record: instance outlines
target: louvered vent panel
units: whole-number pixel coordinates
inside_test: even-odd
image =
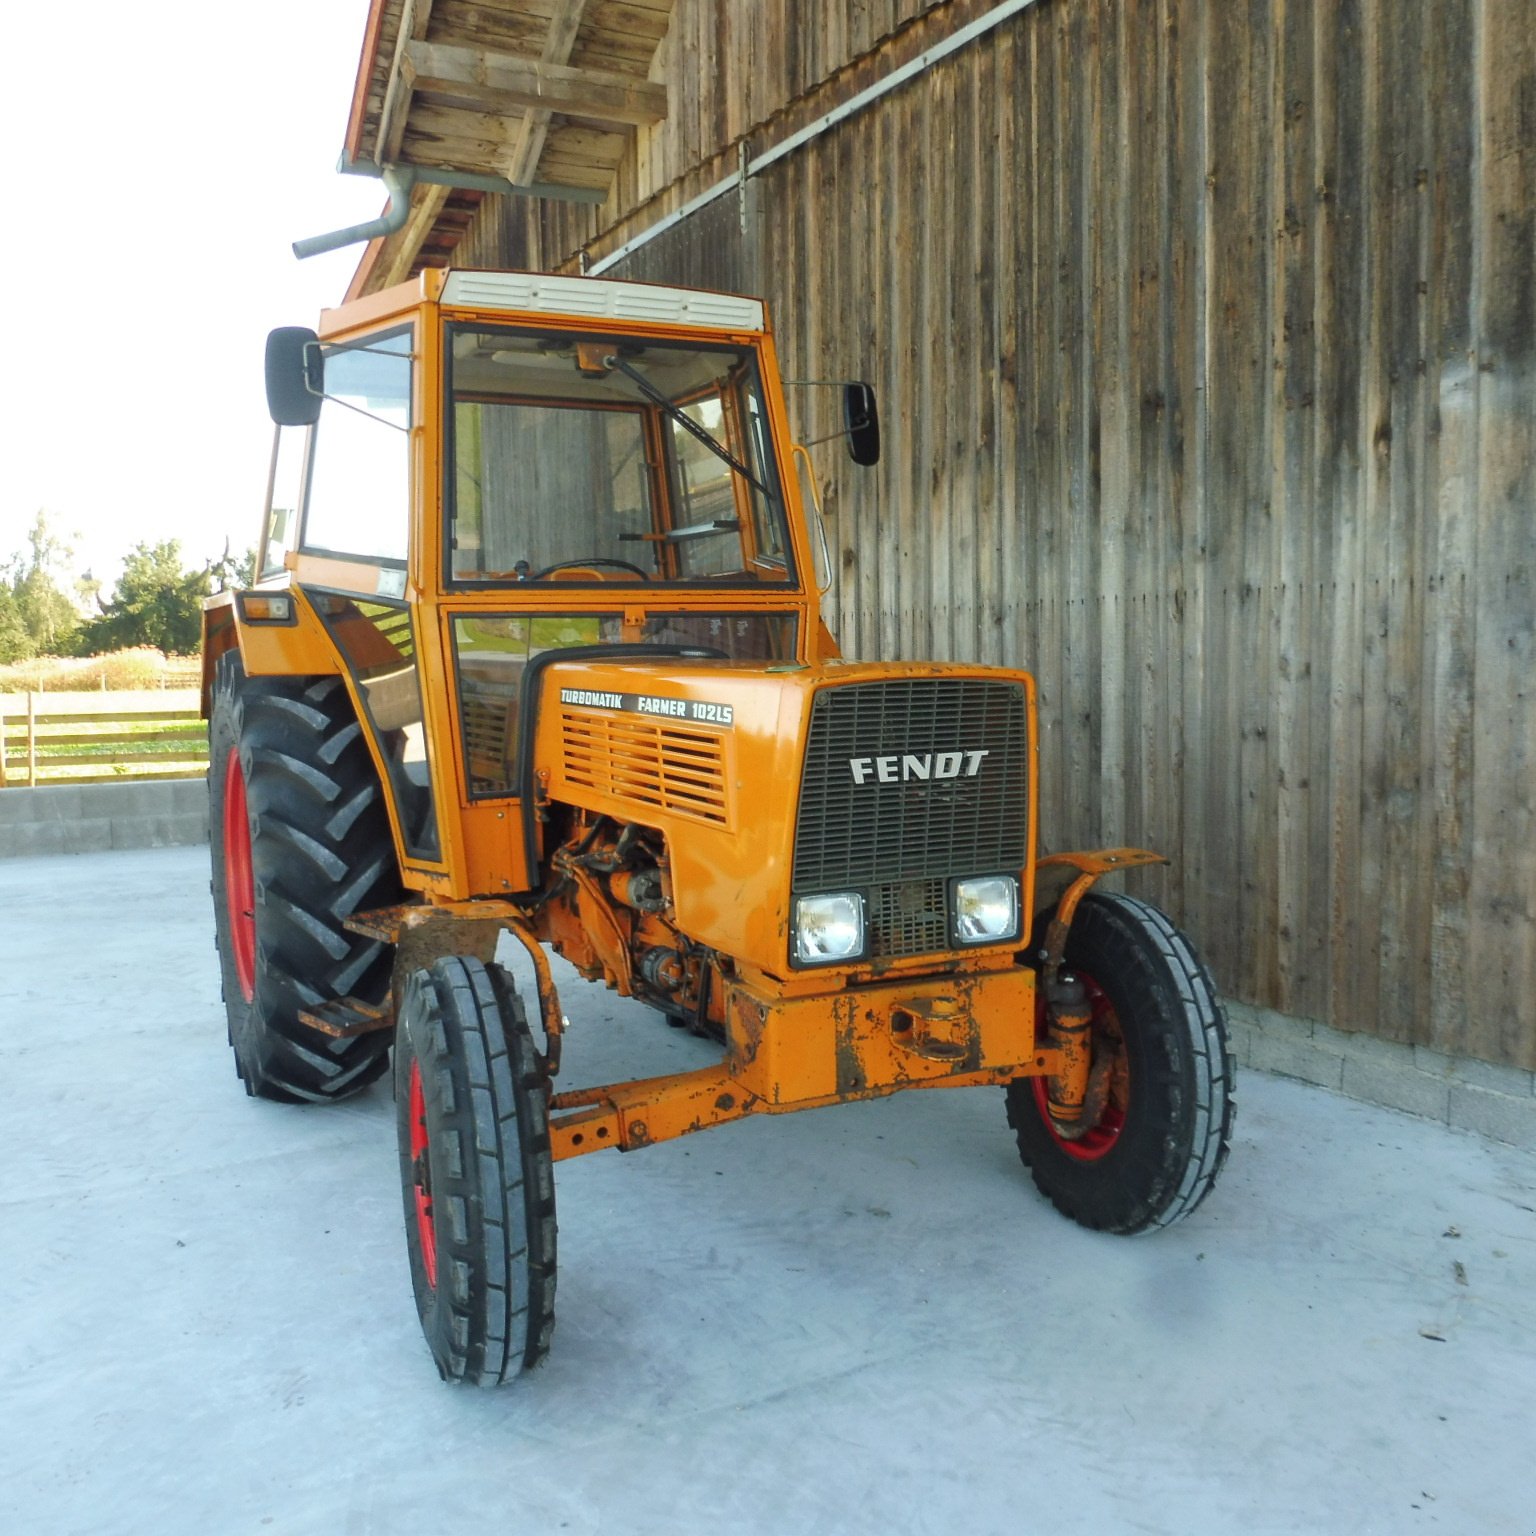
[[[1025,862],[1028,819],[1028,740],[1024,690],[1019,684],[980,679],[916,679],[825,688],[814,697],[799,803],[792,880],[795,895],[858,889],[867,899],[872,954],[891,956],[929,953],[951,947],[946,909],[948,877],[1020,870]],[[937,777],[940,754],[961,754],[962,771],[954,777]],[[896,778],[881,783],[877,765],[883,757]],[[967,758],[984,751],[974,775],[963,771]],[[860,761],[863,783],[850,765]]]
[[[668,724],[621,716],[561,711],[564,776],[570,784],[719,825],[729,824],[723,742],[718,735]]]

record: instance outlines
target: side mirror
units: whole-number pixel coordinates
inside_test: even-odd
[[[265,355],[265,379],[269,414],[278,426],[311,426],[318,420],[323,401],[324,381],[324,362],[316,332],[305,327],[281,327],[271,331],[267,339]]]
[[[876,398],[872,386],[864,382],[852,382],[844,387],[844,420],[850,457],[859,466],[872,466],[879,461],[881,450],[880,430]]]

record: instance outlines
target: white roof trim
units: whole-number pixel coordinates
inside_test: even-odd
[[[763,331],[765,307],[755,298],[629,282],[533,273],[502,273],[453,270],[446,276],[441,301],[445,306],[659,323],[731,331]]]

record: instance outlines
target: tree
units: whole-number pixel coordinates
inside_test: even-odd
[[[211,588],[210,567],[190,572],[183,568],[179,540],[165,540],[154,544],[139,542],[128,555],[110,601],[100,605],[101,614],[84,625],[79,635],[79,651],[99,652],[149,645],[174,655],[195,652],[201,643],[201,607]]]
[[[207,567],[211,590],[217,592],[251,586],[255,581],[257,552],[254,547],[248,548],[241,557],[231,555],[230,542],[226,539],[223,555]]]
[[[67,650],[80,621],[79,612],[60,587],[58,579],[72,551],[50,528],[45,511],[39,510],[27,535],[28,551],[14,554],[0,564],[0,662],[23,660],[38,654],[58,654]]]

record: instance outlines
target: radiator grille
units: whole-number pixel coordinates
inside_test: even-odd
[[[1025,862],[1028,806],[1027,723],[1023,688],[1015,683],[974,679],[916,679],[826,688],[814,698],[796,828],[791,890],[796,894],[859,889],[866,897],[872,955],[922,955],[951,947],[946,908],[948,877],[1019,870]],[[983,753],[973,773],[967,771],[977,752]]]
[[[658,722],[615,715],[562,711],[563,774],[567,783],[717,825],[729,824],[723,742],[719,735]]]
[[[871,950],[876,957],[924,954],[949,947],[946,905],[946,883],[942,878],[885,883],[875,887],[869,910]]]

